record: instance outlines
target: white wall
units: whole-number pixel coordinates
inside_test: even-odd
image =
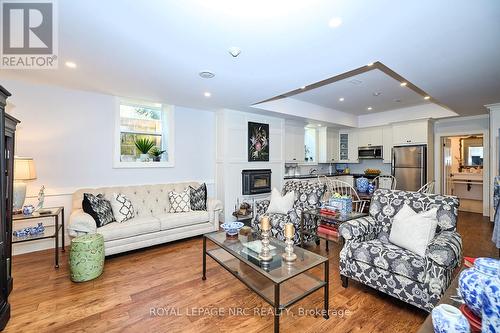
[[[114,96],[68,89],[52,86],[31,84],[17,81],[3,80],[2,85],[13,94],[8,100],[7,111],[21,121],[16,132],[16,155],[34,157],[38,179],[28,184],[28,202],[36,201],[36,194],[42,184],[46,186],[46,206],[64,205],[66,209],[66,223],[71,212],[70,199],[76,188],[97,186],[166,183],[193,180],[207,183],[210,193],[214,194],[215,160],[215,112],[179,107],[175,107],[175,164],[174,168],[134,169],[116,169],[112,167],[114,113],[116,105]],[[14,253],[52,247],[52,240],[15,244]]]
[[[225,109],[217,112],[217,156],[216,161],[217,167],[217,175],[216,179],[217,187],[217,197],[224,202],[225,214],[224,219],[231,220],[231,214],[238,198],[249,200],[253,198],[260,198],[269,196],[269,194],[254,196],[242,196],[242,178],[241,171],[245,169],[271,169],[272,173],[271,180],[272,186],[281,189],[283,181],[284,165],[284,119],[259,115],[231,110]],[[269,139],[270,155],[269,162],[248,162],[247,151],[248,122],[257,122],[269,124],[270,137]]]
[[[435,133],[434,144],[435,167],[434,172],[436,181],[436,185],[435,189],[436,193],[441,193],[441,186],[442,172],[441,168],[442,158],[441,137],[452,136],[474,134],[483,134],[483,146],[485,152],[483,170],[483,216],[489,216],[491,210],[490,197],[490,165],[488,161],[492,157],[487,155],[490,149],[489,142],[489,117],[486,115],[482,116],[461,117],[436,121],[434,125],[434,135]]]
[[[493,186],[494,178],[499,175],[500,166],[499,165],[500,161],[499,154],[499,140],[500,118],[500,102],[495,104],[485,106],[489,109],[490,115],[490,121],[489,125],[490,137],[490,178],[490,184],[492,184],[489,195],[490,195],[490,204],[491,210],[490,219],[492,222],[494,217],[493,198],[493,193],[494,189]]]

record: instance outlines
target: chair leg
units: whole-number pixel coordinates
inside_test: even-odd
[[[320,240],[318,237],[315,241],[316,245],[320,245]]]
[[[343,288],[347,288],[348,286],[348,277],[341,275],[341,280],[342,286]]]

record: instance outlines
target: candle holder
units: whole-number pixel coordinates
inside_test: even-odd
[[[269,245],[269,230],[262,230],[261,234],[262,236],[262,248],[259,257],[262,261],[271,261],[273,257],[270,250]]]
[[[285,241],[286,246],[285,249],[285,253],[282,254],[282,259],[288,263],[290,263],[296,260],[297,259],[297,255],[293,252],[294,250],[293,243],[294,245],[293,238],[294,237],[287,237]]]

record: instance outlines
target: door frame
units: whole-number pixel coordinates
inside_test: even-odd
[[[434,141],[435,147],[435,159],[440,162],[435,164],[435,177],[436,183],[435,190],[437,194],[442,194],[443,164],[443,157],[442,140],[444,137],[463,136],[482,134],[483,136],[483,209],[483,216],[490,216],[490,177],[489,179],[490,171],[490,167],[489,163],[490,157],[490,144],[489,131],[485,129],[481,130],[476,130],[435,133],[436,137]]]

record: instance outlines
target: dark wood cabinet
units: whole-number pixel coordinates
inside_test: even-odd
[[[5,327],[10,317],[10,306],[8,302],[8,296],[12,288],[11,263],[12,250],[11,246],[12,232],[12,202],[13,180],[14,153],[15,133],[16,126],[20,121],[5,113],[5,109],[6,101],[10,94],[6,89],[0,86],[0,139],[0,152],[3,152],[0,157],[0,168],[2,173],[0,194],[1,198],[0,203],[0,291],[0,330]]]

